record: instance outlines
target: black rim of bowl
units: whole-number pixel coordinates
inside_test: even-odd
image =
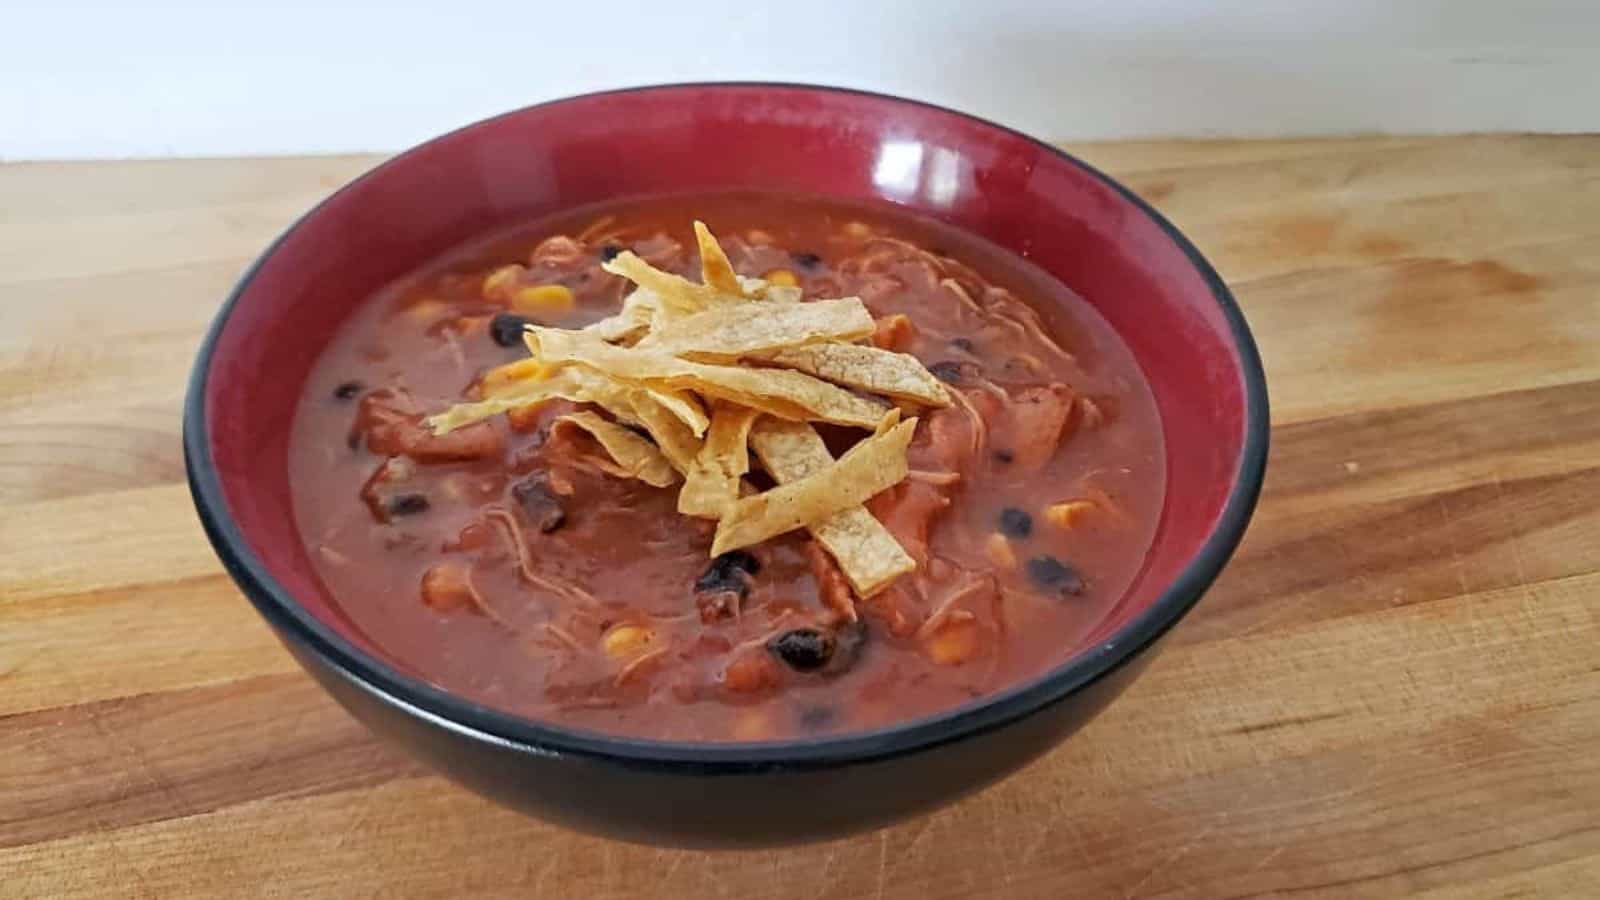
[[[973,115],[926,102],[853,88],[781,82],[686,82],[601,91],[539,103],[463,126],[389,159],[341,188],[334,196],[379,173],[394,162],[451,135],[532,110],[607,95],[701,88],[727,88],[851,94],[933,110],[1012,135],[1047,151],[1105,183],[1157,224],[1201,275],[1225,317],[1239,358],[1245,395],[1246,432],[1233,485],[1212,534],[1156,600],[1110,636],[1037,677],[947,711],[874,730],[761,743],[698,743],[627,738],[544,723],[477,704],[404,674],[358,648],[301,606],[251,550],[229,511],[219,475],[210,456],[204,393],[215,347],[232,310],[260,267],[300,224],[317,213],[331,196],[301,216],[260,255],[238,282],[209,328],[189,379],[183,421],[185,464],[195,508],[219,557],[255,607],[269,622],[369,691],[451,731],[535,754],[570,754],[627,766],[729,774],[784,768],[820,768],[872,761],[927,749],[996,729],[1050,706],[1125,665],[1182,619],[1213,582],[1239,543],[1254,510],[1264,475],[1269,438],[1269,415],[1264,373],[1252,335],[1228,287],[1196,247],[1170,222],[1128,188],[1067,152],[1016,130]]]

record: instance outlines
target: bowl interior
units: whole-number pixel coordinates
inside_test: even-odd
[[[1154,602],[1194,558],[1217,527],[1241,471],[1252,429],[1264,428],[1264,407],[1248,422],[1249,374],[1259,371],[1246,334],[1217,299],[1215,275],[1132,197],[1080,164],[1028,138],[956,113],[887,97],[836,90],[774,85],[686,85],[592,95],[521,110],[452,133],[394,159],[333,196],[279,240],[242,284],[217,332],[203,384],[204,445],[235,526],[249,551],[306,610],[356,644],[374,651],[339,613],[314,572],[294,525],[287,480],[288,425],[306,375],[320,350],[352,309],[383,284],[466,239],[513,222],[619,196],[704,189],[754,188],[892,201],[968,230],[1036,263],[1092,303],[1130,345],[1156,395],[1169,449],[1167,503],[1143,572],[1091,641],[1106,640]]]

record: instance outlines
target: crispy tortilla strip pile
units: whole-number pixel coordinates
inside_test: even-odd
[[[943,407],[952,401],[942,384],[914,357],[861,343],[877,325],[858,297],[801,302],[799,289],[739,277],[709,229],[694,222],[702,269],[699,283],[654,268],[631,252],[621,252],[603,267],[637,285],[616,314],[578,330],[530,327],[524,337],[532,356],[487,372],[477,385],[482,399],[454,406],[427,420],[438,434],[502,413],[562,399],[595,407],[560,417],[554,426],[583,429],[609,458],[605,471],[665,488],[680,482],[678,512],[717,521],[713,556],[804,528],[831,554],[859,597],[869,597],[915,567],[913,559],[861,504],[907,477],[907,449],[919,420],[902,420],[899,405]],[[872,431],[836,460],[813,426],[817,421]],[[750,451],[778,487],[759,493],[743,479],[752,467]]]

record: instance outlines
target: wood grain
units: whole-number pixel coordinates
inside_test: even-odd
[[[1155,201],[1208,252],[1239,293],[1269,366],[1276,425],[1269,480],[1258,517],[1234,564],[1137,685],[1073,740],[1025,772],[949,810],[866,837],[780,852],[713,854],[655,850],[582,837],[513,815],[448,784],[368,736],[304,678],[221,573],[194,520],[182,482],[178,415],[187,369],[204,327],[233,278],[290,218],[374,161],[370,158],[0,165],[0,687],[0,896],[675,897],[720,898],[1398,897],[1600,897],[1600,421],[1600,138],[1485,138],[1104,144],[1075,148]]]

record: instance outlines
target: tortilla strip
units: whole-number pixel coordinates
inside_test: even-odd
[[[631,430],[589,411],[579,411],[558,417],[556,422],[573,425],[591,434],[619,468],[616,474],[635,478],[656,487],[668,487],[677,481],[677,474],[662,451]]]
[[[686,472],[693,464],[700,451],[702,443],[689,427],[669,408],[660,402],[661,393],[643,390],[634,390],[628,393],[628,401],[636,418],[655,441],[661,452],[677,472]]]
[[[772,537],[825,520],[860,504],[904,479],[908,470],[906,454],[917,420],[909,419],[859,442],[836,461],[800,479],[784,483],[771,490],[735,501],[722,516],[713,540],[712,556],[757,543]]]
[[[618,313],[585,326],[581,330],[613,343],[628,342],[647,333],[655,310],[659,308],[661,301],[654,293],[644,288],[636,288],[624,300]]]
[[[483,379],[484,391],[490,401],[510,396],[525,398],[510,404],[487,404],[476,409],[464,409],[455,415],[462,418],[458,424],[454,418],[447,420],[449,429],[504,411],[554,397],[580,402],[593,402],[632,425],[640,422],[631,409],[637,404],[632,395],[640,389],[592,369],[567,367],[549,371],[535,359],[526,359],[492,369]],[[703,435],[709,425],[709,418],[700,404],[692,395],[682,391],[645,389],[649,399],[678,417],[696,437]],[[459,404],[469,408],[473,404]]]
[[[857,388],[899,399],[911,400],[938,407],[950,406],[950,397],[942,383],[913,356],[869,346],[839,343],[818,343],[787,348],[762,357],[780,366],[800,371],[834,383]]]
[[[623,251],[609,261],[602,263],[602,269],[630,280],[641,288],[651,291],[661,301],[657,313],[691,314],[722,302],[744,299],[741,294],[728,299],[709,285],[696,284],[682,277],[655,268],[631,251]]]
[[[756,409],[729,404],[719,404],[713,410],[710,430],[694,462],[685,473],[684,485],[679,495],[678,513],[712,519],[720,518],[726,508],[740,497],[741,478],[749,469],[748,438],[751,427],[760,414]]]
[[[863,507],[855,506],[809,526],[810,533],[834,558],[859,598],[867,598],[883,589],[900,576],[914,570],[917,565],[884,526]],[[807,477],[829,466],[833,460],[822,439],[810,424],[766,418],[755,423],[750,436],[750,445],[769,474],[781,485]]]
[[[631,424],[636,421],[628,395],[636,389],[592,370],[572,367],[557,370],[541,377],[544,371],[540,365],[526,367],[532,373],[513,381],[509,376],[496,380],[492,394],[488,389],[487,375],[485,381],[486,400],[456,404],[445,411],[427,418],[425,422],[436,435],[442,435],[466,425],[502,413],[555,399],[594,403]],[[503,366],[490,373],[508,370],[510,366]]]
[[[708,415],[693,395],[684,391],[657,389],[646,390],[652,400],[669,411],[681,421],[697,438],[704,435],[710,423]]]
[[[706,396],[745,405],[779,417],[798,421],[815,420],[866,428],[876,427],[882,420],[887,407],[800,372],[777,369],[756,369],[695,363],[653,350],[619,348],[578,332],[536,328],[528,331],[526,340],[535,357],[550,366],[582,364],[612,377],[656,390],[692,390]]]
[[[658,444],[661,452],[677,472],[687,471],[698,454],[701,443],[687,419],[691,418],[687,411],[698,417],[702,433],[709,425],[709,419],[694,398],[677,392],[649,390],[611,378],[604,373],[582,367],[573,366],[558,369],[546,377],[503,383],[496,395],[483,401],[458,404],[425,420],[436,434],[443,434],[468,424],[502,413],[556,399],[598,405],[623,423],[643,427]]]
[[[747,296],[727,256],[707,226],[699,220],[695,220],[693,224],[701,260],[702,280],[704,284],[724,293],[739,296]]]
[[[427,417],[423,422],[437,435],[443,435],[462,427],[516,409],[543,402],[558,395],[551,392],[534,391],[527,394],[509,394],[482,401],[455,404],[444,412]]]
[[[782,304],[748,303],[722,306],[676,319],[660,331],[652,333],[639,342],[639,347],[708,362],[731,361],[745,355],[761,355],[825,341],[853,341],[871,334],[875,326],[871,314],[857,297],[800,303]]]

